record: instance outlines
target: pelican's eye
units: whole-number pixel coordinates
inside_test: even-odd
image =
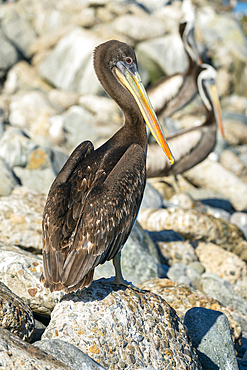
[[[131,57],[126,57],[125,62],[128,64],[132,64],[133,61]]]

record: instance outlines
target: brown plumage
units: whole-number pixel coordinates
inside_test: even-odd
[[[53,183],[49,192],[43,215],[43,255],[44,273],[40,280],[52,291],[63,289],[66,293],[90,285],[93,278],[94,267],[108,260],[113,259],[116,273],[116,283],[123,283],[119,262],[118,254],[128,237],[136,219],[144,191],[146,179],[145,166],[147,139],[146,134],[145,121],[153,131],[157,139],[172,160],[172,156],[167,147],[157,122],[154,112],[149,104],[137,70],[137,64],[134,52],[128,45],[115,40],[111,40],[98,46],[95,50],[94,57],[94,65],[97,76],[105,90],[117,103],[125,114],[125,124],[116,134],[95,151],[90,141],[82,142],[73,152]]]

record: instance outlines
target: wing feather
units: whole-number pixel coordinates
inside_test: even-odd
[[[44,213],[43,222],[44,246],[44,268],[45,286],[53,290],[63,289],[68,292],[90,284],[92,280],[94,268],[99,264],[114,257],[125,242],[134,224],[140,205],[145,185],[145,153],[139,145],[133,144],[126,151],[108,174],[98,162],[90,165],[82,159],[79,168],[74,167],[74,172],[61,178],[65,178],[66,182],[57,181],[50,191]]]

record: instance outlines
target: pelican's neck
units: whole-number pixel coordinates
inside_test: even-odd
[[[101,84],[109,96],[116,102],[123,112],[125,117],[125,122],[118,135],[119,138],[124,132],[126,138],[130,139],[134,142],[138,143],[146,150],[147,141],[146,132],[146,126],[143,117],[139,108],[134,98],[130,92],[124,87],[120,84],[113,74],[106,61],[107,60],[104,49],[100,50],[98,47],[95,53],[94,60],[95,71],[98,78]]]

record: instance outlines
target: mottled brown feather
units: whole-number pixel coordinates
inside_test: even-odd
[[[77,174],[84,172],[85,176],[77,176],[77,181],[74,181],[75,174],[68,178],[65,184],[54,185],[49,193],[55,193],[57,197],[51,197],[45,206],[43,228],[45,242],[44,253],[44,270],[46,278],[45,286],[49,287],[53,286],[53,290],[57,290],[59,281],[65,290],[69,291],[74,287],[89,284],[93,275],[92,271],[97,265],[113,258],[125,242],[134,224],[141,201],[145,185],[145,154],[139,145],[134,144],[129,147],[109,173],[107,177],[105,171],[97,170],[99,162],[97,168],[91,167],[90,183],[91,187],[85,185],[89,171],[85,170],[84,160],[80,163]],[[78,188],[79,177],[84,185]],[[68,250],[63,249],[66,245]]]

